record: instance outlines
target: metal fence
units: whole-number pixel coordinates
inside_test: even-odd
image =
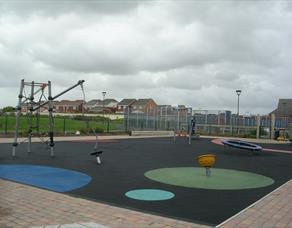
[[[139,130],[170,130],[179,131],[184,130],[189,131],[191,120],[194,116],[196,123],[196,133],[204,135],[232,136],[255,137],[269,138],[272,137],[273,130],[283,128],[288,129],[292,129],[292,119],[287,117],[277,117],[273,123],[270,115],[240,115],[232,114],[231,111],[221,110],[193,110],[190,108],[183,108],[167,106],[158,109],[145,111],[140,113],[138,112],[132,112],[128,108],[125,112],[124,119],[124,123],[126,131]]]
[[[124,123],[126,131],[141,130],[174,130],[176,131],[184,129],[187,130],[192,116],[192,108],[182,108],[167,106],[156,109],[148,110],[139,112],[139,111],[132,112],[128,108],[125,112],[124,117]]]
[[[127,132],[135,130],[169,130],[180,131],[184,130],[189,132],[191,121],[194,115],[196,123],[195,128],[196,132],[202,135],[233,136],[256,137],[264,137],[268,138],[273,137],[273,132],[278,129],[287,129],[287,132],[292,132],[292,117],[278,117],[273,120],[267,115],[239,115],[233,114],[229,111],[221,110],[193,110],[190,108],[184,108],[168,106],[164,106],[157,109],[137,111],[133,112],[127,108],[125,112],[123,120],[112,120],[105,118],[78,116],[56,116],[54,119],[54,132],[57,134],[74,134],[77,130],[82,134],[89,134],[95,132],[106,132],[110,133],[119,132]],[[9,135],[13,134],[15,127],[15,115],[1,114],[0,119],[0,134]],[[33,118],[34,132],[38,134],[42,134],[48,131],[48,121],[46,116],[43,116],[38,119]],[[27,134],[28,119],[24,114],[20,119],[20,133],[24,135]]]
[[[267,115],[240,115],[232,114],[231,111],[219,110],[194,110],[193,112],[197,122],[197,131],[202,134],[217,135],[228,135],[252,137],[272,137],[273,131],[277,129],[288,129],[288,130],[292,128],[292,119],[288,117],[278,117],[273,120],[271,116]]]

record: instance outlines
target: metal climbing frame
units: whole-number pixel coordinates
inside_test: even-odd
[[[27,152],[30,153],[31,151],[31,141],[33,128],[32,125],[32,121],[33,113],[36,112],[39,116],[40,108],[48,104],[49,118],[49,141],[48,145],[50,146],[50,156],[54,157],[54,140],[53,136],[54,136],[53,130],[54,126],[53,117],[53,101],[62,95],[80,85],[82,90],[83,95],[83,99],[85,99],[84,90],[83,86],[84,80],[80,80],[74,85],[53,97],[52,95],[51,82],[52,81],[48,81],[48,83],[37,83],[33,81],[31,82],[26,82],[22,78],[20,86],[20,91],[18,97],[18,103],[16,109],[17,109],[16,118],[16,123],[14,137],[12,152],[13,158],[16,154],[16,148],[18,144],[18,136],[20,121],[20,117],[22,108],[26,106],[28,113],[27,112],[28,118],[28,143]],[[30,87],[30,94],[28,97],[25,93],[25,86]],[[40,91],[41,93],[38,102],[34,101],[35,97]],[[44,91],[47,86],[48,88],[48,98],[44,95]],[[35,87],[39,87],[36,91]],[[44,101],[41,99],[45,98]]]

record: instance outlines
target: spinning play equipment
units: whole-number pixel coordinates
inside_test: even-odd
[[[235,140],[230,139],[226,140],[222,140],[222,142],[225,148],[225,146],[228,146],[229,148],[231,147],[239,149],[254,151],[254,152],[257,151],[262,151],[263,148],[261,146],[244,141],[239,140]]]
[[[215,164],[216,156],[213,154],[205,154],[207,155],[202,155],[197,157],[198,162],[200,166],[205,168],[206,170],[206,176],[208,176],[208,178],[211,174],[211,167]]]

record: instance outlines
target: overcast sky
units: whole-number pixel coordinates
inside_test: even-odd
[[[114,98],[118,100],[125,98],[152,98],[159,104],[181,104],[198,109],[225,109],[236,112],[237,104],[236,89],[241,89],[240,102],[240,113],[265,114],[275,109],[279,98],[292,98],[292,3],[288,1],[136,1],[88,1],[84,0],[58,1],[0,1],[0,107],[17,104],[20,80],[42,82],[52,81],[53,95],[71,86],[81,79],[85,79],[86,100],[95,99],[102,99],[102,91],[107,91],[106,98]],[[61,97],[65,99],[82,99],[81,89],[77,88]]]

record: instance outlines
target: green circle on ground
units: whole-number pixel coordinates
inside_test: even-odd
[[[211,176],[206,176],[205,168],[193,167],[176,167],[174,168],[164,168],[152,170],[149,171],[144,174],[146,177],[152,180],[163,183],[177,186],[195,188],[209,189],[222,190],[228,190],[245,189],[265,187],[274,183],[274,180],[268,177],[261,175],[249,172],[233,170],[225,169],[211,168]]]

